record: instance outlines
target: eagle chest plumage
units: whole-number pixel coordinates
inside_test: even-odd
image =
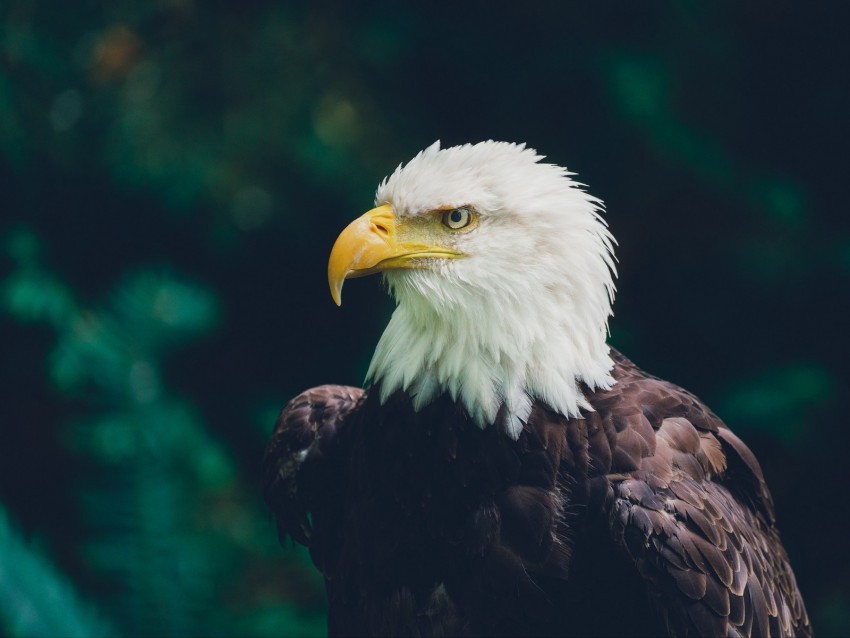
[[[594,410],[569,420],[537,402],[517,441],[495,427],[481,429],[470,422],[463,409],[445,395],[417,412],[404,392],[396,392],[381,406],[377,387],[367,391],[338,386],[321,386],[296,397],[282,412],[266,461],[266,497],[277,517],[280,534],[309,546],[314,561],[325,575],[330,605],[329,632],[338,635],[659,635],[806,635],[809,623],[774,524],[772,504],[759,467],[749,450],[696,398],[676,386],[646,375],[616,352],[613,389],[587,393]]]

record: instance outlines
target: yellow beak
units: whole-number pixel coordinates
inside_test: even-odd
[[[328,278],[331,294],[336,304],[341,306],[341,292],[345,279],[369,275],[388,269],[405,269],[425,267],[424,259],[431,257],[458,257],[463,255],[454,250],[417,239],[415,229],[403,229],[391,206],[386,203],[367,212],[348,225],[338,237],[331,252],[328,265]]]

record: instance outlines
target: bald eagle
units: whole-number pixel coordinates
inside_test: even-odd
[[[644,372],[605,342],[615,287],[614,240],[601,216],[602,204],[571,179],[572,174],[522,145],[489,141],[445,149],[435,143],[395,170],[377,189],[375,207],[343,229],[332,250],[327,271],[332,297],[339,304],[345,279],[381,272],[397,306],[374,352],[365,389],[331,385],[313,388],[292,399],[281,412],[265,459],[265,497],[277,521],[279,535],[307,546],[327,585],[330,635],[575,635],[798,636],[811,634],[806,610],[776,527],[771,497],[755,455],[693,393]]]

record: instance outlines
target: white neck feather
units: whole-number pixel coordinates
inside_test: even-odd
[[[473,420],[482,428],[495,422],[502,408],[503,426],[514,439],[518,436],[531,410],[532,400],[539,400],[558,412],[570,417],[579,416],[580,408],[590,409],[581,391],[580,382],[591,388],[610,388],[613,382],[605,324],[566,291],[526,290],[534,299],[498,296],[478,297],[475,302],[434,304],[433,298],[424,298],[416,286],[402,280],[389,283],[399,303],[376,348],[366,379],[381,384],[381,402],[399,389],[412,395],[414,408],[418,410],[445,392],[463,405]]]

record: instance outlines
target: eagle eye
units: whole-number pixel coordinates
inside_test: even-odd
[[[458,230],[466,227],[473,221],[473,215],[470,209],[465,207],[448,210],[443,212],[442,223],[447,227],[453,230]]]

